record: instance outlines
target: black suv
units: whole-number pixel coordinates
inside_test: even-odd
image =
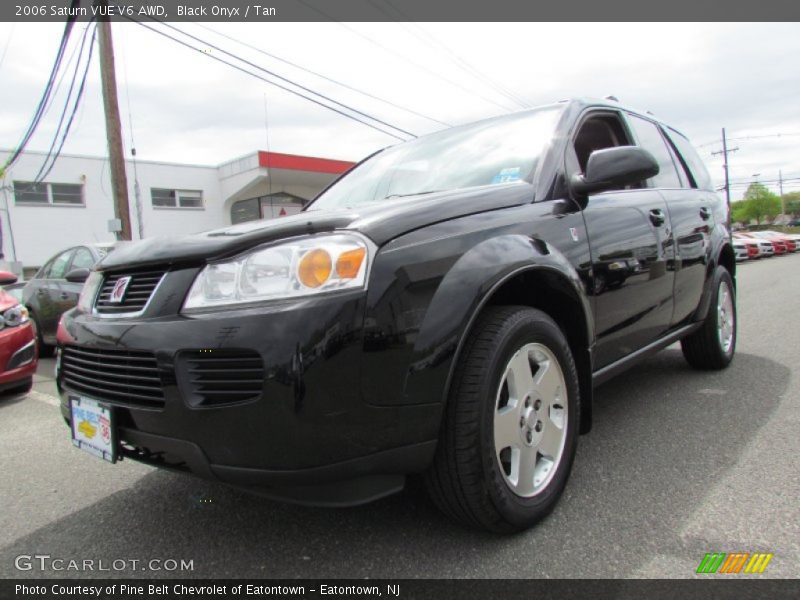
[[[126,457],[302,503],[345,505],[366,502],[400,490],[409,474],[423,474],[433,500],[448,514],[470,525],[502,532],[525,529],[552,510],[567,482],[579,435],[591,429],[593,387],[650,354],[680,339],[687,362],[700,369],[722,369],[732,361],[736,341],[735,258],[727,226],[727,209],[715,193],[704,165],[683,135],[653,117],[607,101],[573,100],[449,129],[383,150],[354,167],[296,216],[244,224],[183,238],[150,239],[110,253],[90,274],[77,307],[65,315],[59,334],[58,384],[74,443],[110,461]]]

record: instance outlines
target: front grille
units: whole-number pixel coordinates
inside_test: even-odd
[[[136,313],[143,310],[153,293],[156,287],[165,275],[165,270],[151,270],[129,273],[120,273],[107,275],[95,301],[96,312],[103,314],[115,314]],[[124,277],[129,277],[130,280],[120,301],[113,301],[111,297],[117,282]]]
[[[62,383],[66,388],[99,400],[129,406],[158,409],[164,407],[164,395],[155,357],[152,353],[136,351],[104,350],[71,346],[64,346],[61,356],[61,371]]]
[[[251,350],[218,350],[195,350],[181,352],[177,361],[179,382],[187,403],[195,407],[211,407],[254,400],[261,396],[264,379],[264,367],[260,354]]]

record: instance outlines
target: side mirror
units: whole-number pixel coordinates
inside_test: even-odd
[[[76,268],[78,269],[73,269],[66,274],[65,278],[68,282],[75,283],[84,283],[88,278],[90,273],[89,269],[85,268]]]
[[[621,146],[597,150],[591,153],[588,160],[585,174],[575,174],[570,181],[573,192],[582,196],[592,193],[621,188],[650,178],[659,173],[659,165],[651,153],[644,149],[636,146]]]
[[[14,273],[6,271],[0,271],[0,285],[9,285],[13,284],[17,282],[18,278]]]

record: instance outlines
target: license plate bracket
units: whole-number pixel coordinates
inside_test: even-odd
[[[77,447],[97,457],[112,463],[116,462],[118,458],[118,447],[113,407],[96,400],[84,396],[70,395],[69,400],[71,416],[72,443]]]

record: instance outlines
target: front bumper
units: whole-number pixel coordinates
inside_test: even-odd
[[[17,326],[4,329],[0,332],[0,391],[14,387],[21,382],[31,378],[35,374],[37,366],[37,352],[35,338],[31,324],[30,322]]]
[[[114,405],[121,456],[260,491],[269,495],[317,504],[356,504],[402,488],[402,475],[425,470],[433,455],[442,406],[375,406],[362,396],[359,380],[363,348],[362,329],[365,295],[361,292],[348,292],[316,298],[217,312],[130,319],[107,319],[73,310],[64,316],[58,342],[75,349],[144,352],[154,355],[164,395],[163,407],[137,407],[93,392],[89,397]],[[251,401],[200,407],[193,403],[181,362],[184,352],[206,350],[254,350],[264,361],[264,379],[260,395]],[[58,360],[56,377],[64,418],[69,420],[69,396],[87,394],[74,390],[64,378],[64,365]]]

